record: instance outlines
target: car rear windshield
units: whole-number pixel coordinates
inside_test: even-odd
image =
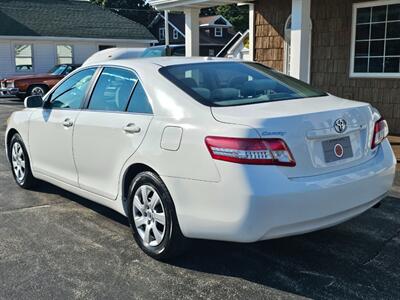
[[[161,68],[160,73],[195,99],[207,106],[232,106],[303,98],[327,96],[327,94],[314,88],[303,82],[283,74],[257,63],[233,62],[208,62],[206,63],[200,63],[180,65],[175,65]]]

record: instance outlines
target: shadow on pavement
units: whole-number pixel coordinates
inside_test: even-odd
[[[51,194],[55,194],[72,201],[95,212],[123,225],[129,226],[128,220],[120,214],[106,207],[74,194],[67,191],[45,182],[41,182],[34,190],[41,193]]]
[[[20,99],[16,98],[4,98],[0,97],[0,105],[15,106],[21,106],[22,109],[24,105],[24,101]]]
[[[400,288],[398,284],[400,277],[400,212],[400,199],[387,197],[380,209],[372,209],[364,214],[344,224],[328,229],[304,235],[250,244],[240,244],[204,241],[195,241],[190,253],[172,262],[173,265],[200,272],[239,278],[276,289],[312,298],[374,298],[378,296],[382,298],[396,298],[400,293]]]
[[[241,244],[211,241],[193,240],[191,249],[183,256],[170,261],[170,265],[202,273],[239,278],[271,288],[312,298],[377,298],[396,298],[400,293],[400,287],[397,283],[400,279],[400,204],[400,198],[392,197],[386,197],[380,209],[372,209],[360,216],[344,224],[325,230],[305,235],[250,244]],[[126,218],[107,208],[48,184],[44,183],[37,188],[39,192],[59,195],[77,203],[125,226],[129,226]]]

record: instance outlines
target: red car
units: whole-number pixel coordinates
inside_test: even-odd
[[[61,65],[56,65],[50,70],[48,74],[24,75],[20,76],[16,76],[4,79],[0,81],[0,95],[7,95],[16,96],[21,99],[23,99],[28,96],[35,95],[39,95],[41,96],[45,94],[63,78],[81,65],[69,64],[63,64]]]

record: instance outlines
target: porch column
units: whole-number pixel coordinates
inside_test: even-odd
[[[184,10],[185,16],[185,35],[186,57],[198,56],[200,55],[200,51],[199,24],[200,26],[199,19],[200,9],[194,8],[187,8]]]
[[[165,23],[164,21],[165,35],[165,45],[168,46],[170,45],[170,41],[169,26],[169,13],[166,9],[164,12],[164,17]]]
[[[311,29],[310,18],[311,0],[292,0],[292,17],[291,42],[290,75],[305,82],[310,82],[310,55],[311,49],[310,45],[311,41]]]
[[[254,55],[255,51],[255,36],[254,32],[255,22],[255,6],[253,3],[249,3],[249,50],[250,60],[253,61],[254,61],[255,57]]]

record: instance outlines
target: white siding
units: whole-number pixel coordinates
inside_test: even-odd
[[[10,42],[2,41],[0,41],[0,78],[13,74],[15,70],[14,67],[15,63],[13,61],[13,54],[12,54]]]
[[[38,74],[39,73],[47,73],[55,64],[55,48],[53,44],[45,43],[34,43],[33,46],[33,59],[34,73]]]
[[[104,42],[92,41],[57,41],[29,40],[6,40],[0,39],[0,79],[11,76],[29,74],[34,74],[45,73],[55,65],[57,61],[57,56],[56,49],[57,45],[65,44],[73,46],[73,61],[77,64],[81,64],[89,57],[93,54],[98,51],[98,45],[114,45],[118,47],[122,47],[143,48],[151,46],[146,43],[128,42],[108,41]],[[15,71],[15,57],[14,50],[15,44],[29,44],[33,45],[33,71],[21,73]]]
[[[82,64],[85,60],[93,54],[98,51],[98,47],[97,47],[96,43],[77,43],[73,44],[74,59],[74,63],[78,64]]]

